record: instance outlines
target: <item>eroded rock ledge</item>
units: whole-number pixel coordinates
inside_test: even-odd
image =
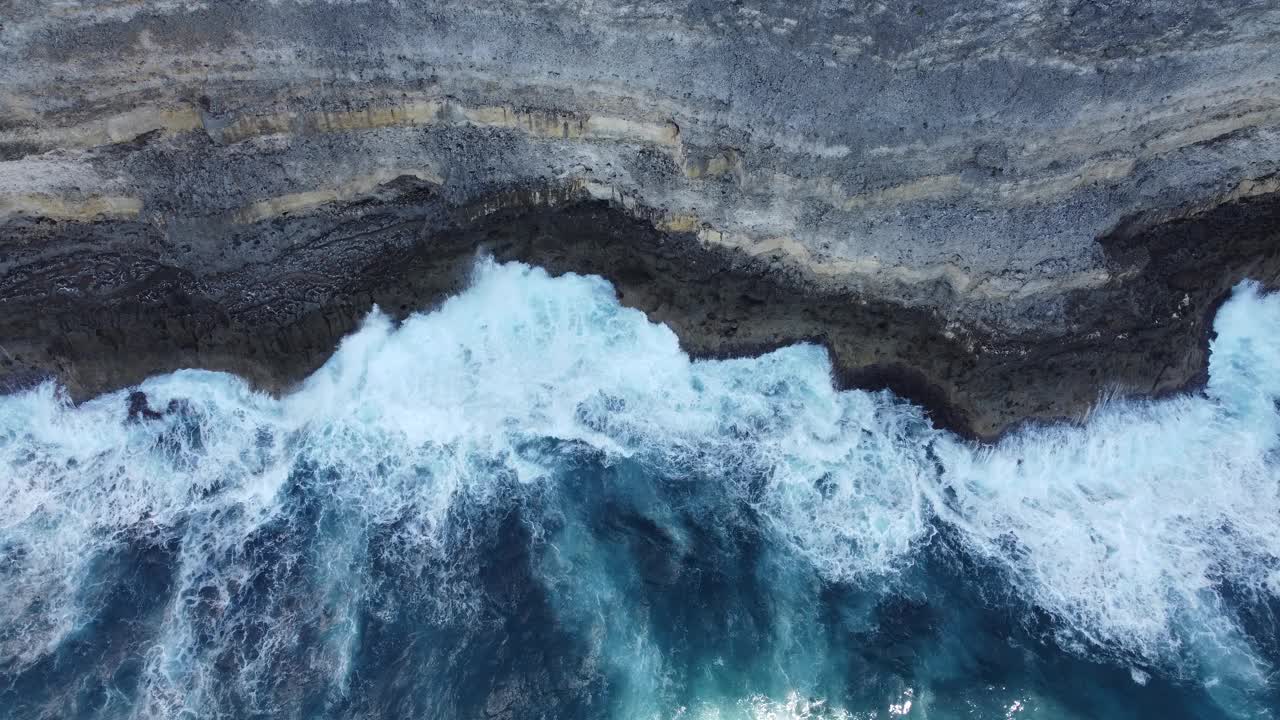
[[[231,370],[278,391],[319,365],[373,303],[398,313],[425,308],[461,287],[477,250],[612,279],[624,301],[671,325],[695,354],[741,354],[807,338],[828,344],[846,385],[892,388],[931,407],[939,421],[975,437],[991,437],[1021,421],[1078,417],[1107,392],[1159,393],[1187,387],[1203,375],[1210,312],[1240,277],[1276,284],[1280,189],[1280,10],[1250,3],[1148,3],[1144,14],[1102,12],[1089,3],[941,2],[906,10],[888,5],[632,3],[609,5],[497,3],[103,3],[69,0],[56,6],[23,0],[7,3],[0,46],[0,155],[0,383],[12,388],[54,374],[79,398],[185,365]]]
[[[0,291],[3,377],[13,387],[55,374],[78,398],[129,385],[155,373],[189,366],[234,371],[267,390],[283,391],[318,367],[375,303],[396,316],[423,309],[464,288],[477,253],[541,264],[552,271],[597,273],[613,281],[623,302],[672,327],[695,356],[752,354],[796,341],[820,341],[831,349],[842,386],[888,388],[925,405],[938,423],[972,437],[989,438],[1026,419],[1076,418],[1109,390],[1160,394],[1202,381],[1209,320],[1217,304],[1243,276],[1280,281],[1280,195],[1244,198],[1183,219],[1117,231],[1103,240],[1114,282],[1068,293],[1065,312],[1073,333],[957,334],[940,313],[833,289],[801,266],[698,240],[695,234],[658,230],[651,221],[576,188],[506,191],[469,206],[444,207],[432,185],[405,175],[358,202],[329,204],[303,217],[258,221],[228,242],[245,246],[288,237],[291,246],[256,264],[211,276],[166,264],[146,250],[105,252],[97,246],[101,237],[129,238],[130,249],[159,243],[153,227],[119,220],[90,223],[37,221],[11,226],[45,249],[65,245],[58,258],[8,275]]]

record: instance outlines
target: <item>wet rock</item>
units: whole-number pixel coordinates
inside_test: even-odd
[[[1275,284],[1280,156],[1280,21],[1266,3],[1155,1],[1140,13],[1104,12],[1085,2],[1033,12],[1009,0],[946,0],[914,13],[890,4],[801,5],[750,0],[730,6],[649,2],[573,6],[482,3],[277,3],[68,4],[56,15],[34,0],[7,3],[0,60],[9,69],[0,85],[0,389],[54,375],[79,399],[182,366],[236,371],[263,389],[281,391],[318,366],[373,303],[399,313],[426,309],[463,285],[478,249],[566,271],[599,273],[614,282],[623,301],[670,325],[695,355],[738,355],[806,339],[827,344],[844,386],[890,388],[931,408],[936,423],[989,439],[1021,422],[1080,417],[1104,392],[1165,393],[1203,379],[1210,312],[1242,276]]]
[[[135,422],[150,420],[157,420],[162,418],[164,414],[151,409],[149,403],[146,393],[139,391],[133,391],[128,397],[128,421]]]

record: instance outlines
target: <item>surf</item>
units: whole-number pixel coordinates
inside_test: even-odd
[[[993,446],[977,446],[932,427],[923,411],[885,392],[839,391],[825,350],[801,344],[753,358],[692,361],[669,329],[620,304],[606,280],[480,260],[469,288],[432,311],[397,322],[375,310],[316,373],[283,398],[259,394],[234,375],[188,370],[151,378],[138,388],[158,418],[130,417],[127,390],[74,405],[51,383],[0,401],[0,665],[12,716],[73,709],[84,717],[466,715],[495,707],[512,715],[548,702],[570,717],[960,715],[963,708],[1081,718],[1128,693],[1139,704],[1172,692],[1186,713],[1270,717],[1280,645],[1273,612],[1280,606],[1280,298],[1245,282],[1218,312],[1205,391],[1159,400],[1111,398],[1081,423],[1026,428]],[[1055,667],[1124,682],[1081,710],[1043,675]],[[971,665],[985,652],[1003,681],[994,685]],[[969,643],[1003,643],[1016,651],[966,649]]]

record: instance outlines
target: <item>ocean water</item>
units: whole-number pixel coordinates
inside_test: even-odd
[[[1218,313],[1206,392],[1158,401],[1111,400],[1082,425],[1034,428],[983,449],[931,428],[921,411],[886,392],[835,391],[826,351],[802,344],[746,360],[690,361],[670,331],[619,305],[605,280],[480,261],[470,290],[397,326],[376,311],[296,393],[273,400],[230,375],[191,370],[153,378],[142,385],[160,419],[130,421],[125,391],[72,407],[53,384],[0,399],[0,718],[1271,718],[1280,712],[1280,300],[1244,283]]]

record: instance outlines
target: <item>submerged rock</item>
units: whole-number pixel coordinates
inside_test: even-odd
[[[163,418],[164,414],[150,408],[148,399],[146,393],[141,391],[134,391],[129,394],[127,401],[128,403],[128,413],[127,418],[129,422],[137,422],[141,420],[157,420]]]

